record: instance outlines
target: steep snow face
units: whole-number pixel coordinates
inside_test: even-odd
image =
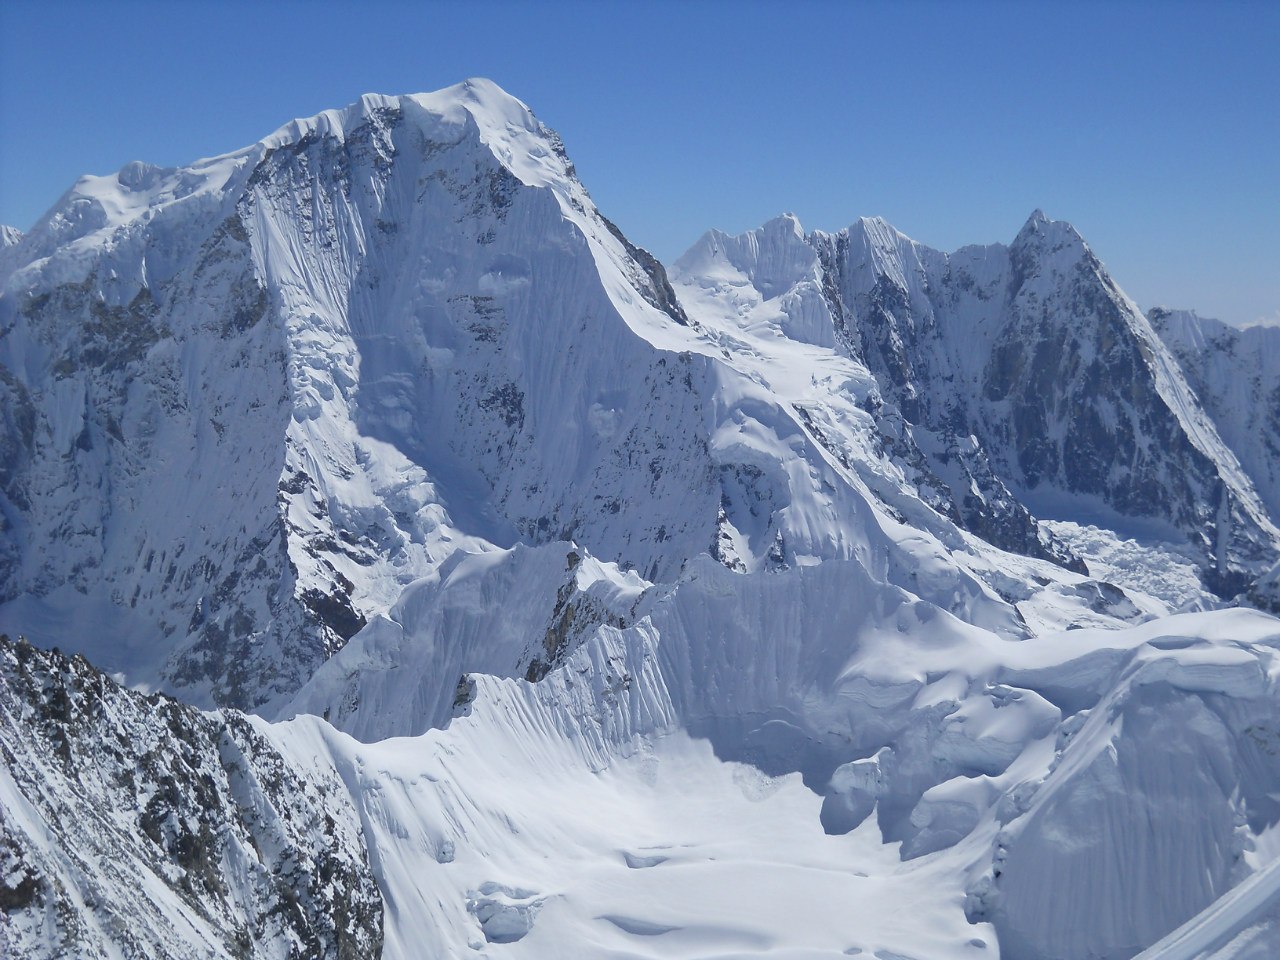
[[[1003,949],[1018,957],[1130,956],[1219,897],[1251,870],[1247,855],[1280,815],[1274,796],[1273,755],[1280,726],[1276,701],[1274,635],[1263,649],[1238,642],[1216,643],[1176,636],[1155,637],[1127,658],[1111,691],[1097,705],[1080,712],[1059,730],[1057,754],[1047,777],[1016,791],[995,844],[991,871],[977,884],[970,903],[971,914],[995,923]],[[1057,898],[1063,890],[1073,891],[1070,921]],[[1118,839],[1134,831],[1145,835],[1137,845]]]
[[[1139,954],[1136,960],[1267,960],[1280,952],[1280,863],[1273,861],[1176,930]]]
[[[416,734],[447,725],[455,710],[475,695],[470,673],[540,680],[603,624],[624,627],[633,621],[648,584],[633,573],[623,573],[615,565],[599,563],[569,543],[475,554],[458,551],[426,578],[408,587],[386,615],[378,616],[341,651],[319,669],[284,712],[319,714],[341,729],[365,741]]]
[[[1147,315],[1154,329],[1179,362],[1195,394],[1222,437],[1248,473],[1273,520],[1280,517],[1280,328],[1261,326],[1238,329],[1213,319],[1199,317],[1194,312],[1154,308]]]
[[[333,770],[302,776],[245,717],[233,713],[204,715],[172,700],[125,691],[85,663],[0,637],[0,865],[0,899],[6,922],[0,929],[0,950],[12,957],[226,957],[237,956],[375,958],[382,952],[383,908],[363,836],[344,783]]]
[[[812,291],[820,289],[839,347],[875,379],[864,403],[894,438],[922,499],[980,536],[1006,549],[1072,566],[1071,553],[1031,516],[1096,524],[1159,540],[1188,540],[1200,555],[1206,583],[1224,596],[1239,593],[1274,562],[1279,538],[1249,475],[1197,401],[1177,362],[1072,227],[1035,213],[1011,246],[966,247],[948,256],[913,242],[881,220],[862,220],[841,233],[804,235],[792,218],[735,239],[709,233],[674,267],[677,287],[698,318],[755,333],[767,317],[784,336],[814,325]],[[822,339],[804,332],[794,339],[819,344]],[[817,261],[800,253],[803,245],[816,252]]]
[[[271,704],[292,693],[320,662],[454,549],[572,536],[651,575],[668,575],[714,540],[719,497],[706,455],[705,396],[711,389],[706,363],[655,349],[633,331],[684,323],[660,265],[624,241],[595,211],[554,136],[515,99],[477,80],[430,96],[376,97],[290,125],[249,149],[173,171],[132,164],[113,177],[83,179],[19,246],[0,301],[0,391],[4,421],[3,622],[49,642],[109,609],[117,622],[89,652],[134,682],[166,685],[201,703]],[[645,515],[622,511],[632,488],[645,491]]]

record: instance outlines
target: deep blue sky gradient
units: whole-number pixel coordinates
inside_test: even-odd
[[[346,104],[365,92],[401,93],[437,89],[473,75],[493,78],[559,130],[598,206],[634,240],[669,262],[709,227],[741,232],[789,209],[809,228],[838,229],[861,215],[882,215],[910,236],[940,248],[1011,239],[1034,207],[1075,224],[1139,304],[1185,306],[1238,323],[1280,318],[1280,2],[1192,3],[745,3],[422,3],[250,2],[7,0],[0,4],[0,220],[27,230],[82,172],[107,173],[136,158],[171,166],[249,145],[291,118]]]

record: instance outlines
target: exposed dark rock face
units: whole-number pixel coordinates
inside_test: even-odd
[[[533,651],[524,670],[524,678],[531,682],[539,681],[563,662],[568,654],[584,639],[603,623],[619,629],[627,628],[630,621],[593,596],[579,589],[575,572],[582,559],[578,553],[571,551],[567,559],[569,577],[558,591],[539,649]]]
[[[602,216],[602,223],[624,247],[632,260],[640,269],[642,276],[633,276],[632,280],[648,303],[666,314],[679,325],[689,326],[689,321],[672,288],[663,265],[647,251],[632,244],[613,222]]]
[[[323,783],[298,774],[247,718],[233,711],[206,714],[161,695],[148,696],[122,689],[79,657],[70,658],[0,635],[0,758],[7,782],[0,825],[0,904],[10,956],[284,957],[350,960],[379,957],[382,944],[382,904],[350,797],[336,775]]]
[[[1100,520],[1106,525],[1154,524],[1172,538],[1187,538],[1204,557],[1204,583],[1225,598],[1241,593],[1277,556],[1276,535],[1250,479],[1204,415],[1175,361],[1073,228],[1036,212],[1010,247],[967,248],[947,256],[910,241],[881,221],[863,221],[837,235],[810,235],[823,269],[823,287],[838,335],[851,355],[867,363],[888,403],[881,415],[900,416],[905,425],[892,430],[906,458],[937,479],[935,504],[973,532],[1002,548],[1083,570],[1081,562],[1039,527],[1034,518]]]
[[[932,312],[917,320],[907,290],[887,275],[878,274],[867,291],[857,285],[866,282],[865,264],[850,261],[866,243],[851,242],[848,230],[836,235],[815,234],[809,238],[817,250],[823,271],[823,287],[838,338],[851,355],[865,362],[876,378],[886,402],[871,410],[881,424],[881,432],[892,455],[913,468],[919,478],[922,497],[938,511],[989,542],[1005,550],[1050,561],[1078,572],[1086,572],[1083,563],[1039,524],[991,466],[986,449],[975,434],[965,406],[947,388],[935,395],[934,381],[953,385],[957,375],[930,353],[930,342],[939,335]]]

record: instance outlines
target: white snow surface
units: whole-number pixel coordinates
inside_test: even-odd
[[[791,215],[737,238],[709,232],[666,275],[597,212],[555,135],[495,84],[477,79],[430,95],[377,97],[289,124],[250,148],[173,171],[133,163],[111,177],[83,177],[34,230],[0,251],[0,507],[0,630],[83,653],[128,686],[169,689],[199,707],[242,706],[300,783],[318,785],[348,847],[361,837],[383,902],[386,957],[826,957],[1126,960],[1165,938],[1170,957],[1256,957],[1276,934],[1280,620],[1254,609],[1222,607],[1197,581],[1211,553],[1253,571],[1275,548],[1265,482],[1153,332],[1068,226],[1034,215],[1014,245],[933,252],[874,219],[836,235],[807,235]],[[994,301],[1022,261],[1035,261],[1014,318],[1102,289],[1142,365],[1150,408],[1098,414],[1136,421],[1153,410],[1220,496],[1215,543],[1185,541],[1193,515],[1131,516],[1143,537],[1091,525],[1079,494],[1062,490],[1055,523],[1039,525],[1010,489],[1031,500],[1017,452],[906,417],[974,399],[1008,335]],[[1035,557],[999,549],[968,527],[954,504],[966,494],[1026,521]],[[45,862],[61,862],[54,829],[14,776],[4,775],[0,802]],[[870,316],[898,295],[896,326],[873,352]],[[111,930],[89,925],[84,955],[115,956]],[[1052,537],[1078,551],[1089,574],[1050,563]],[[138,892],[160,913],[187,910],[159,883]],[[214,936],[185,921],[194,955],[223,955]],[[889,396],[894,351],[911,343],[910,375]],[[1153,475],[1180,496],[1170,452],[1155,449]],[[23,913],[24,944],[57,919]],[[86,917],[88,881],[62,872]],[[30,710],[5,717],[20,744]]]
[[[836,610],[813,603],[854,572],[845,561],[771,574],[736,575],[707,561],[631,628],[603,627],[542,682],[474,675],[475,691],[446,729],[362,745],[312,716],[259,728],[285,752],[320,774],[336,766],[356,798],[386,902],[388,956],[410,956],[425,943],[445,952],[464,943],[485,956],[823,956],[845,951],[919,958],[1129,956],[1230,889],[1249,869],[1243,853],[1274,819],[1266,772],[1253,767],[1280,720],[1275,689],[1280,622],[1243,610],[1182,615],[1123,630],[1093,629],[1024,641],[1003,640],[883,587],[853,587]],[[872,762],[875,777],[830,777],[831,771]],[[1159,735],[1137,726],[1159,718]]]

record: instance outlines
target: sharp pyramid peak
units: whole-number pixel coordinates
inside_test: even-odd
[[[1068,221],[1050,219],[1041,208],[1036,208],[1027,219],[1017,235],[1021,237],[1037,234],[1054,235],[1062,233],[1067,233],[1080,237],[1079,231]]]
[[[1054,220],[1047,217],[1041,209],[1037,207],[1026,221],[1011,244],[1013,250],[1075,251],[1079,253],[1087,252],[1089,248],[1083,237],[1073,224],[1064,220]]]

